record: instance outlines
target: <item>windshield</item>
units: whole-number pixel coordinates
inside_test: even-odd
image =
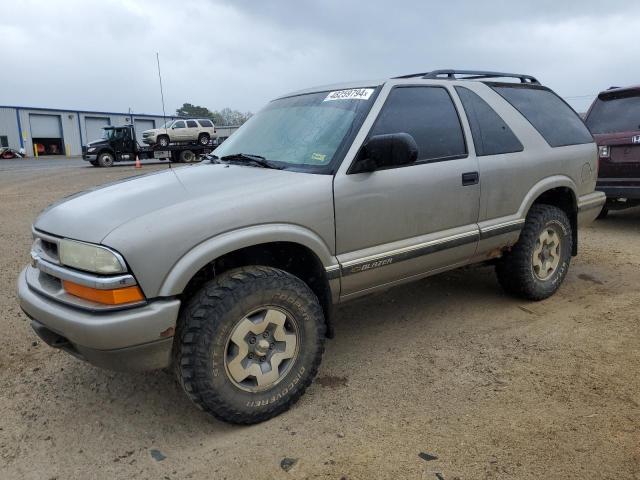
[[[375,97],[373,88],[362,88],[333,92],[323,92],[302,95],[275,100],[255,115],[212,153],[219,158],[240,153],[263,157],[267,160],[288,169],[297,169],[324,172],[329,170],[332,163],[342,154],[341,147],[348,146],[349,141],[359,128]]]
[[[592,133],[599,134],[634,131],[640,130],[640,94],[634,91],[631,96],[628,92],[624,96],[620,96],[609,98],[606,97],[597,99],[586,120],[586,124]]]

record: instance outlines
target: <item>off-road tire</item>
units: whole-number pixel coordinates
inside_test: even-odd
[[[170,141],[169,137],[166,135],[161,135],[157,137],[157,145],[164,148],[165,147],[166,147],[169,145]]]
[[[316,375],[324,350],[325,331],[326,327],[323,312],[316,296],[302,280],[282,270],[263,266],[251,266],[231,270],[209,281],[187,301],[181,312],[174,343],[174,365],[178,379],[187,395],[199,408],[221,420],[236,424],[253,424],[267,420],[287,410],[301,397]],[[234,383],[227,372],[224,361],[229,336],[233,330],[248,313],[265,305],[271,305],[282,309],[294,316],[298,325],[299,339],[298,352],[291,366],[278,383],[265,390],[257,392],[244,391]]]
[[[181,163],[190,163],[195,162],[197,158],[194,152],[190,150],[184,150],[180,152],[179,157]]]
[[[202,133],[198,138],[198,143],[203,146],[205,146],[209,145],[210,139],[210,135],[206,133]]]
[[[97,162],[100,167],[112,167],[114,164],[114,158],[112,154],[108,153],[101,153],[98,157],[98,158]]]
[[[541,300],[549,297],[557,291],[567,274],[571,258],[573,236],[570,222],[565,212],[555,206],[543,204],[536,204],[531,207],[517,243],[496,263],[496,272],[499,283],[506,292],[515,296],[531,300]],[[533,253],[539,238],[545,228],[551,228],[556,231],[560,239],[560,261],[554,272],[545,281],[538,278],[534,272],[533,263]]]

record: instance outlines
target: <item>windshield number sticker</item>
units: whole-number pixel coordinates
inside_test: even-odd
[[[328,101],[341,100],[368,100],[373,93],[374,89],[370,88],[362,88],[358,89],[351,89],[335,91],[330,92],[324,100],[324,102]]]

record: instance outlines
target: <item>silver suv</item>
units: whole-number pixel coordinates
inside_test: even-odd
[[[549,89],[530,76],[490,72],[436,71],[377,81],[319,87],[276,98],[213,152],[210,162],[138,177],[68,198],[43,212],[33,226],[32,262],[19,277],[19,300],[39,336],[47,343],[101,367],[130,371],[173,366],[187,395],[200,408],[225,421],[248,424],[262,421],[283,412],[299,399],[318,371],[326,338],[332,336],[332,306],[372,292],[473,263],[492,262],[504,291],[532,301],[547,298],[559,288],[578,249],[578,224],[594,220],[604,203],[604,194],[595,191],[597,151],[593,139],[577,114]]]
[[[161,147],[167,147],[170,143],[185,142],[197,142],[202,145],[209,145],[210,141],[217,137],[215,126],[211,120],[207,119],[179,119],[167,121],[161,128],[147,130],[142,133],[143,142],[150,145],[158,145]]]

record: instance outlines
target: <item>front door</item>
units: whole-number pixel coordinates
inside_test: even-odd
[[[342,297],[354,296],[382,286],[389,285],[441,269],[466,263],[474,254],[478,240],[478,218],[480,191],[477,158],[469,154],[457,109],[448,88],[437,86],[396,86],[391,90],[381,111],[368,136],[405,132],[413,136],[419,148],[418,160],[412,165],[364,173],[348,174],[343,170],[335,176],[334,186],[337,256],[342,268]]]

